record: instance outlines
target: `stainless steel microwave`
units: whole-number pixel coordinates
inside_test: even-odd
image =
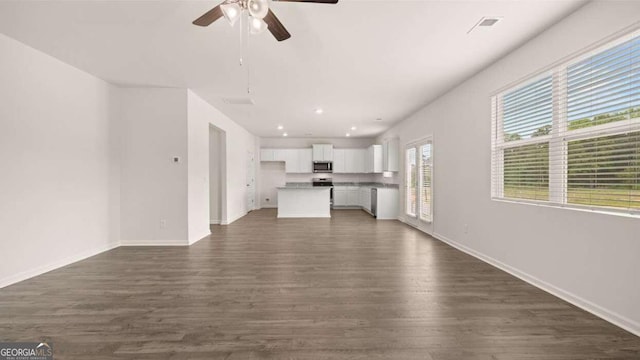
[[[313,164],[313,172],[316,173],[332,173],[333,168],[332,163],[333,162],[325,161],[314,161]]]

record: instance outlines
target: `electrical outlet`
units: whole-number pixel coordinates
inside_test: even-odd
[[[160,228],[162,229],[166,229],[167,225],[167,221],[166,219],[162,219],[161,221],[160,219]]]
[[[464,224],[464,233],[467,234],[468,232],[468,224]]]

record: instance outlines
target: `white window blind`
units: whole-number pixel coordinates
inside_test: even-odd
[[[417,197],[417,163],[416,148],[412,147],[406,150],[406,164],[405,168],[406,194],[406,202],[405,200],[406,208],[405,213],[413,217],[417,216],[416,215]]]
[[[640,33],[636,32],[553,68],[552,70],[496,95],[492,99],[492,197],[497,198],[546,202],[558,205],[640,213]]]
[[[432,143],[430,140],[421,145],[419,150],[420,156],[420,219],[426,221],[432,221],[432,208],[433,204],[432,195],[432,169],[433,165],[432,148]]]

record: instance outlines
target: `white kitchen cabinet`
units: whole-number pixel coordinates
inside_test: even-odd
[[[285,172],[288,173],[296,173],[300,172],[300,168],[299,164],[298,153],[297,149],[284,149],[285,157]]]
[[[313,154],[313,161],[333,161],[333,144],[312,144]]]
[[[285,173],[313,173],[312,158],[312,149],[261,149],[261,161],[276,161],[285,162]]]
[[[376,218],[380,220],[389,219],[397,219],[398,213],[399,189],[395,188],[385,187],[377,187],[377,193],[376,200],[377,198],[376,207],[377,213]]]
[[[352,206],[360,206],[359,195],[359,187],[348,187],[347,190],[347,205]]]
[[[274,152],[273,157],[273,161],[286,161],[287,157],[287,149],[274,149],[273,152]]]
[[[335,186],[334,189],[334,206],[342,206],[357,207],[361,207],[359,197],[359,186]]]
[[[345,149],[334,149],[333,152],[333,172],[336,173],[345,173],[345,164]]]
[[[390,139],[385,139],[383,142],[383,171],[388,171],[395,172],[399,171],[399,138],[392,138]]]
[[[366,160],[366,164],[365,173],[382,173],[383,169],[383,145],[372,145],[367,148]]]
[[[313,172],[312,159],[312,149],[298,149],[298,153],[299,173],[311,173]]]
[[[260,161],[274,161],[274,149],[261,149],[260,152]]]
[[[366,149],[334,149],[334,173],[364,173],[366,168]]]
[[[349,205],[348,200],[347,194],[348,192],[347,187],[334,187],[334,206],[345,206]]]
[[[360,206],[368,211],[371,211],[371,187],[360,187],[360,191],[359,192],[360,196],[359,200],[360,202]]]

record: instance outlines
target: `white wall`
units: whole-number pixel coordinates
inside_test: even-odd
[[[210,234],[210,196],[209,189],[210,185],[209,178],[209,160],[210,156],[209,151],[209,134],[210,128],[208,123],[201,121],[203,120],[191,111],[191,93],[188,91],[187,102],[188,142],[188,234],[189,244],[192,244]]]
[[[188,90],[188,107],[190,134],[203,138],[198,143],[208,142],[210,124],[225,132],[226,138],[225,158],[226,162],[226,184],[225,199],[223,199],[223,214],[222,224],[228,224],[243,216],[250,210],[247,206],[247,185],[246,187],[248,153],[255,153],[259,139],[253,135],[206,102],[193,92]],[[189,217],[190,227],[192,221],[197,221],[199,225],[203,219],[209,224],[209,196],[205,198],[196,198],[197,202],[190,204],[191,213],[197,212],[207,216]],[[208,174],[208,164],[203,161],[197,164],[192,173]],[[200,146],[196,149],[194,146],[193,151],[205,151],[204,147]],[[208,146],[205,152],[208,160]],[[191,136],[189,142],[195,141]],[[194,199],[190,195],[190,201]]]
[[[0,109],[0,164],[2,171],[0,182],[0,287],[25,279],[98,253],[118,245],[119,200],[118,195],[118,158],[113,150],[117,143],[114,115],[114,88],[107,83],[16,41],[0,34],[0,98],[2,102]]]
[[[261,181],[259,191],[259,206],[262,208],[270,208],[277,207],[277,187],[285,185],[287,181],[286,178],[284,162],[262,162],[258,164],[260,169],[259,176]]]
[[[222,169],[224,166],[224,160],[222,151],[225,145],[223,132],[211,126],[209,128],[209,202],[210,206],[209,213],[210,224],[220,224],[222,220],[222,200],[223,184]]]
[[[124,245],[186,245],[188,236],[187,217],[187,168],[188,164],[187,151],[187,92],[183,89],[155,88],[122,88],[120,92],[122,137],[121,158],[122,169],[121,178],[121,240]],[[173,163],[173,157],[179,157],[181,162]]]
[[[428,135],[434,135],[434,228],[422,227],[434,235],[556,294],[640,335],[640,288],[637,277],[640,272],[640,219],[529,205],[490,201],[490,94],[495,91],[619,31],[640,20],[640,1],[603,1],[588,4],[566,19],[408,118],[380,137],[399,136],[402,148],[409,142]],[[464,230],[464,224],[468,224],[468,234]],[[397,180],[402,182],[402,170]]]

